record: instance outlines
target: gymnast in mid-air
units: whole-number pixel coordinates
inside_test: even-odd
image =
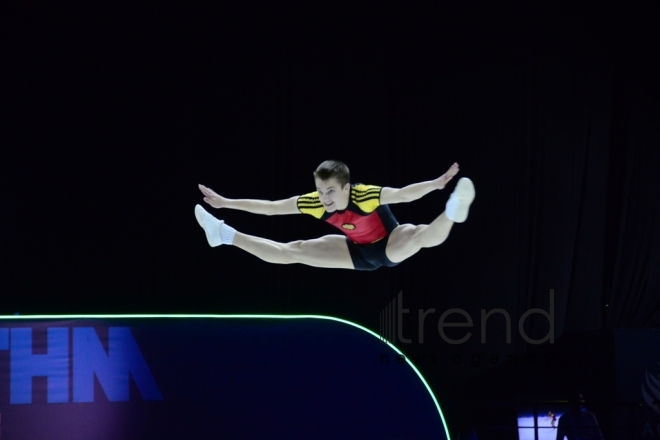
[[[266,215],[307,214],[331,224],[341,230],[345,235],[327,235],[320,238],[282,243],[241,233],[210,214],[199,205],[195,205],[195,217],[205,232],[209,246],[233,245],[250,253],[267,262],[279,264],[299,263],[315,267],[363,270],[374,270],[382,266],[395,266],[425,248],[437,246],[446,240],[454,223],[461,223],[467,219],[469,208],[476,194],[472,181],[467,178],[460,178],[446,205],[445,211],[428,225],[399,224],[387,205],[414,201],[435,190],[444,189],[447,184],[459,171],[458,163],[454,163],[445,174],[434,180],[409,185],[402,188],[396,188],[350,183],[349,169],[343,162],[329,160],[320,164],[314,173],[316,191],[302,195],[276,201],[245,199],[229,199],[221,196],[203,185],[198,185],[205,202],[215,208],[228,208]]]

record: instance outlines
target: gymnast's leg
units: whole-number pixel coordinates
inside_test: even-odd
[[[386,249],[386,255],[391,262],[398,263],[408,258],[423,248],[429,248],[442,244],[447,238],[454,224],[466,220],[469,207],[474,199],[475,193],[473,184],[468,178],[461,178],[446,205],[446,210],[429,225],[415,225],[409,224],[399,225],[390,235]]]
[[[210,245],[215,247],[221,244],[232,244],[267,262],[278,264],[288,264],[299,263],[322,268],[332,268],[355,269],[344,237],[340,235],[330,235],[311,240],[302,240],[286,243],[282,243],[263,238],[241,233],[228,226],[204,210],[201,206],[197,205],[195,209],[195,214],[200,225],[204,229]]]

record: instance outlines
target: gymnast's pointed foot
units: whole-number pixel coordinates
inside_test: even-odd
[[[211,247],[216,247],[222,244],[232,244],[236,230],[225,224],[224,221],[216,219],[199,205],[195,205],[195,216],[200,226],[204,229],[208,242]]]
[[[475,189],[471,180],[464,177],[459,180],[446,205],[446,211],[445,211],[447,218],[457,223],[462,223],[467,219],[469,208],[475,197]]]

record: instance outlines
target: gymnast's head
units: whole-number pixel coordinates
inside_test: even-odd
[[[350,195],[350,176],[348,167],[343,162],[332,160],[327,160],[320,164],[314,173],[315,182],[320,199],[328,213],[337,210],[342,210],[347,207]]]

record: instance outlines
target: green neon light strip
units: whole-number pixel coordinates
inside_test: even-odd
[[[395,346],[388,341],[384,340],[374,332],[358,324],[339,318],[329,316],[317,315],[263,315],[243,314],[231,315],[209,314],[140,314],[128,315],[106,314],[99,314],[97,315],[22,315],[0,316],[0,320],[15,320],[68,319],[95,319],[156,318],[175,318],[179,319],[192,318],[237,319],[319,319],[336,321],[353,326],[366,332],[377,338],[382,342],[387,344],[391,348],[400,355],[404,356],[406,361],[419,377],[431,396],[441,418],[447,439],[449,440],[450,436],[444,416],[437,400],[429,385],[421,373],[409,359]]]

